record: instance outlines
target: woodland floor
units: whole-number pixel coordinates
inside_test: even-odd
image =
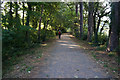
[[[115,57],[110,57],[105,54],[108,54],[104,51],[97,51],[96,52],[95,47],[91,47],[88,45],[86,45],[87,43],[81,41],[74,38],[74,36],[66,34],[63,34],[61,39],[60,40],[58,39],[47,42],[42,44],[42,47],[39,47],[35,49],[34,48],[35,52],[34,54],[30,54],[23,56],[23,57],[20,63],[16,64],[13,68],[14,68],[10,73],[5,75],[4,77],[11,78],[17,78],[15,77],[24,78],[104,78],[117,77],[117,73],[114,72],[117,70],[113,70],[113,74],[112,72],[109,68],[113,69],[115,66],[117,69],[117,64],[115,60]]]

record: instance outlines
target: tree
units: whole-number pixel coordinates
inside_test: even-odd
[[[88,32],[87,41],[91,42],[92,40],[92,35],[93,23],[93,11],[94,3],[93,2],[89,2],[88,17]]]
[[[76,1],[75,5],[76,9],[76,19],[78,16],[78,3]]]
[[[94,9],[95,7],[94,12],[94,19],[93,17],[94,23],[94,28],[93,26],[94,34],[94,42],[97,46],[99,41],[97,40],[99,40],[98,37],[98,32],[101,22],[102,17],[107,16],[109,16],[107,15],[111,12],[107,12],[105,11],[109,8],[106,7],[109,5],[103,6],[103,4],[101,3],[96,2],[95,5]]]
[[[39,20],[39,24],[38,37],[38,42],[40,42],[40,37],[41,25],[42,17],[43,9],[43,5],[41,5],[41,15]]]
[[[26,21],[26,26],[29,27],[30,14],[31,10],[32,10],[31,5],[31,3],[30,2],[26,3],[28,4],[27,16]],[[30,43],[29,42],[29,38],[28,40],[29,36],[29,31],[26,31],[26,35],[25,39],[26,37],[26,42]]]
[[[83,32],[83,2],[80,2],[80,38],[82,38]]]
[[[78,20],[78,3],[76,1],[75,6],[75,13],[76,15],[74,23],[74,32],[76,37],[78,37],[79,36],[78,31],[78,24],[77,26]]]
[[[111,8],[112,6],[111,11],[111,31],[110,35],[109,42],[107,50],[110,51],[119,51],[119,21],[118,23],[119,19],[120,15],[119,16],[120,12],[119,10],[120,8],[119,7],[120,3],[116,2],[113,2]]]
[[[19,6],[17,2],[15,2],[15,27],[19,28],[18,27],[22,24],[20,24],[20,20],[19,16],[18,11]]]
[[[9,13],[8,22],[9,24],[8,29],[13,27],[13,18],[12,13],[13,15],[12,9],[13,3],[11,2],[9,2],[10,6]]]
[[[22,2],[23,4],[23,15],[22,22],[24,26],[24,15],[25,7],[24,2]]]
[[[103,22],[105,23],[103,24],[101,29],[100,30],[100,35],[101,35],[103,30],[105,26],[105,24],[108,24],[108,21],[107,20]]]

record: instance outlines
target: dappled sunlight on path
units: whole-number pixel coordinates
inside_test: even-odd
[[[39,68],[37,65],[36,73],[34,70],[30,77],[35,78],[77,78],[75,77],[82,78],[96,78],[94,77],[101,78],[107,78],[108,76],[104,71],[104,70],[100,68],[98,64],[97,64],[90,58],[89,57],[89,56],[85,54],[84,49],[81,49],[79,45],[78,45],[70,39],[69,35],[65,34],[63,34],[61,39],[57,39],[55,43],[56,44],[52,46],[52,50],[51,48],[47,53],[49,55],[45,56],[45,57],[43,61],[41,61],[40,65],[39,63]]]

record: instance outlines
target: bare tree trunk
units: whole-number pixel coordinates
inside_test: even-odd
[[[12,27],[13,27],[13,23],[12,20],[13,22],[12,10],[12,2],[10,2],[10,11],[9,9],[10,17],[8,18],[9,20],[8,24],[9,23],[8,29]]]
[[[26,21],[26,26],[29,26],[30,12],[31,10],[32,9],[30,4],[29,3],[28,1],[28,8]],[[28,40],[29,37],[29,34],[27,30],[26,33],[26,42],[30,43],[29,42],[29,38]]]
[[[101,20],[101,17],[99,17],[98,21],[97,28],[95,32],[95,44],[98,45],[98,32]]]
[[[74,32],[76,37],[78,37],[79,33],[78,32],[78,26],[76,24],[78,21],[78,3],[76,1],[75,6],[76,10],[75,8],[76,16],[74,22]]]
[[[100,30],[100,36],[102,33],[103,29],[105,25],[105,22]]]
[[[23,4],[23,17],[22,22],[24,26],[24,11],[25,5],[24,7],[24,2],[22,2]]]
[[[119,16],[120,13],[119,12],[118,6],[119,8],[119,3],[118,2],[114,2],[112,3],[111,16],[111,24],[112,22],[111,27],[111,31],[109,41],[107,50],[110,51],[119,51],[119,30],[118,32],[119,28],[119,23],[118,22],[120,14]]]
[[[40,37],[41,25],[42,17],[43,9],[43,5],[41,5],[41,15],[39,20],[39,24],[38,37],[38,42],[40,42]]]
[[[47,20],[47,22],[46,29],[48,26],[48,24],[50,20]],[[51,14],[50,12],[48,18],[50,18]]]
[[[17,27],[17,30],[20,25],[20,19],[18,15],[18,7],[19,7],[17,2],[15,2],[15,18],[16,22],[15,23],[15,27]]]
[[[17,19],[18,15],[18,5],[16,1],[15,3],[15,16]]]
[[[83,2],[80,2],[80,38],[82,38],[83,32]]]
[[[91,42],[92,40],[92,35],[93,23],[93,9],[94,5],[93,7],[93,2],[89,2],[89,7],[88,20],[88,32],[87,41]]]
[[[98,10],[99,2],[95,2],[97,3],[94,3],[94,5],[97,4],[97,6],[95,8],[94,15],[93,16],[93,20],[94,24],[93,29],[94,35],[96,32],[96,14]]]
[[[76,9],[76,17],[78,17],[78,5],[77,1],[75,5]]]

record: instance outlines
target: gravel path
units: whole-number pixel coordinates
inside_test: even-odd
[[[108,78],[108,74],[107,76],[106,74],[100,66],[93,60],[87,55],[85,54],[84,50],[80,49],[79,45],[78,45],[70,39],[69,35],[66,34],[62,35],[62,39],[61,40],[57,40],[50,50],[49,50],[47,54],[50,54],[46,56],[45,57],[43,61],[41,61],[41,63],[36,72],[34,75],[32,73],[32,78]]]

